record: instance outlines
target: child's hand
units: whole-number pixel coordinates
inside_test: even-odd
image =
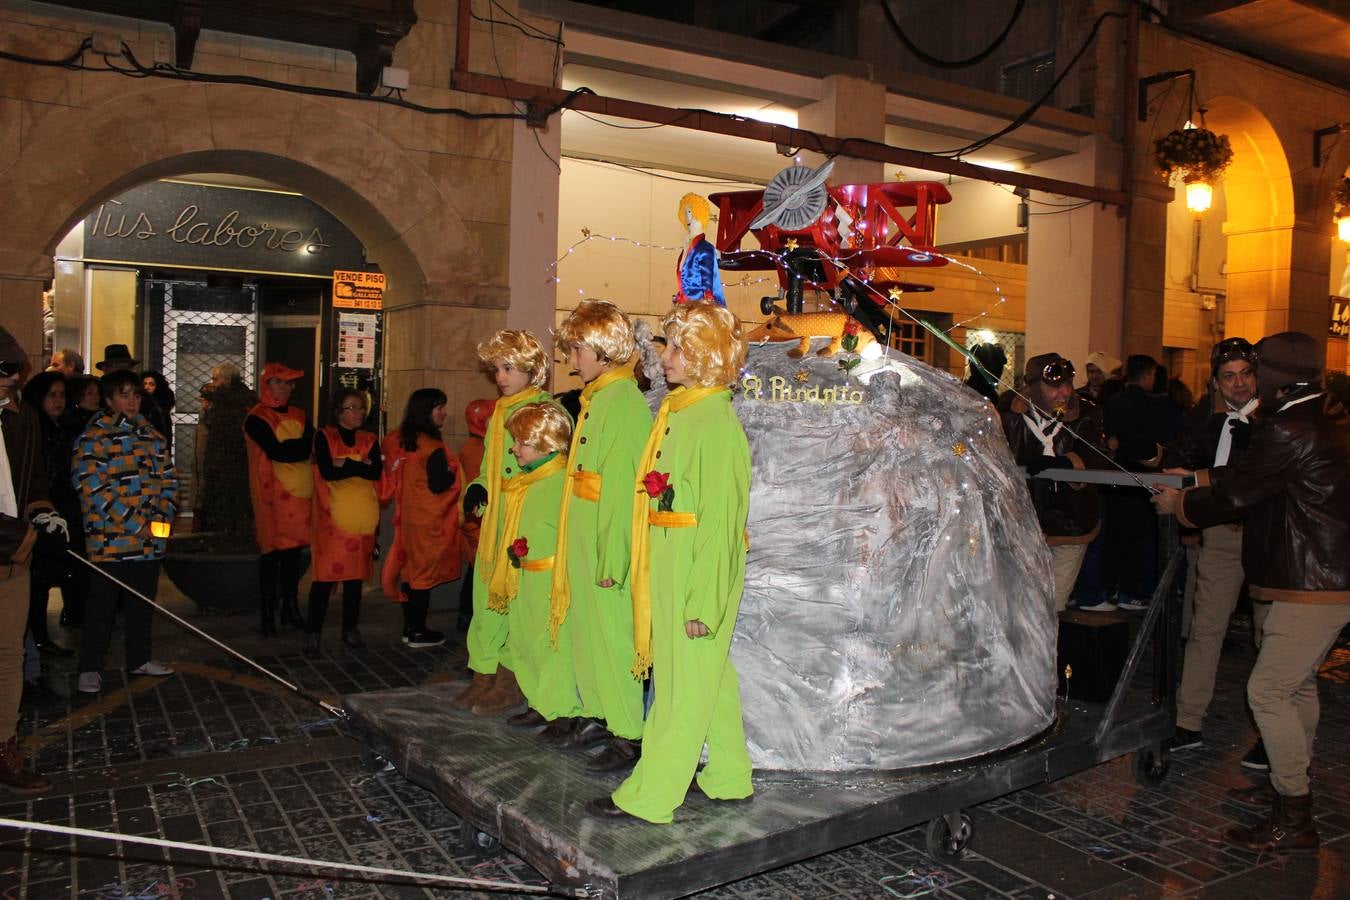
[[[598,582],[598,586],[605,588],[610,588],[614,587],[615,583],[614,579],[606,579]]]
[[[687,636],[692,639],[706,636],[710,634],[708,627],[699,620],[690,620],[686,622],[685,628]]]

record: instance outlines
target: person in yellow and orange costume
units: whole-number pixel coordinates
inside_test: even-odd
[[[468,663],[473,675],[472,684],[449,703],[453,708],[485,712],[501,711],[524,702],[506,648],[508,616],[490,608],[488,581],[503,547],[502,483],[518,471],[519,464],[509,452],[514,441],[504,424],[516,409],[527,403],[551,402],[551,396],[542,389],[548,375],[549,359],[538,339],[528,331],[502,330],[477,347],[479,360],[490,372],[500,394],[487,425],[481,474],[465,489],[462,509],[465,514],[481,511],[479,542],[474,568],[473,613],[467,636]],[[489,692],[493,693],[491,706],[480,703]]]
[[[302,409],[289,405],[296,383],[305,373],[275,362],[265,364],[260,378],[259,403],[250,409],[243,425],[249,460],[249,483],[255,522],[255,534],[261,555],[259,564],[261,632],[266,635],[275,634],[277,601],[280,596],[282,623],[304,630],[306,623],[298,608],[299,584],[302,572],[302,549],[310,544],[313,483],[310,461],[314,431]]]
[[[580,720],[559,720],[541,733],[540,741],[565,748],[583,748],[607,741],[607,747],[586,765],[592,771],[610,771],[633,766],[640,752],[643,721],[643,685],[633,674],[633,611],[628,577],[633,507],[633,486],[642,449],[651,426],[651,413],[630,368],[637,348],[630,319],[611,302],[584,299],[558,328],[556,342],[585,386],[580,396],[581,411],[568,456],[568,490],[562,499],[559,563],[553,572],[551,630],[559,642],[569,636],[582,708]]]
[[[751,461],[746,436],[732,407],[729,386],[737,380],[747,351],[740,323],[727,309],[704,303],[677,307],[662,320],[667,345],[660,359],[671,390],[661,404],[643,452],[634,489],[632,552],[629,580],[632,589],[635,626],[635,675],[651,670],[654,701],[644,726],[642,754],[633,772],[612,794],[586,803],[587,814],[608,819],[631,817],[667,824],[691,791],[716,801],[749,800],[753,792],[735,669],[727,657],[744,585]],[[709,760],[694,778],[705,745]]]
[[[375,433],[361,428],[369,414],[365,392],[345,389],[335,395],[331,411],[335,425],[323,426],[315,436],[313,451],[314,494],[312,547],[314,576],[309,592],[304,652],[306,656],[318,655],[323,624],[333,586],[341,583],[343,600],[341,641],[353,650],[365,646],[357,629],[363,583],[371,578],[373,554],[380,515],[380,502],[377,485],[382,473],[381,455]]]
[[[572,431],[570,416],[554,402],[522,404],[504,424],[513,441],[510,452],[518,464],[517,472],[502,481],[502,537],[497,558],[489,575],[489,608],[508,617],[506,653],[529,708],[506,721],[520,728],[541,725],[559,718],[575,718],[580,709],[572,669],[571,643],[565,639],[554,646],[549,627],[551,590],[559,530],[559,508],[566,483],[567,448]],[[487,692],[472,709],[477,715],[501,711],[495,692]]]
[[[427,628],[427,618],[431,589],[460,577],[461,568],[458,503],[462,480],[457,459],[442,440],[441,432],[447,413],[447,396],[437,388],[420,388],[409,396],[401,426],[384,440],[385,475],[381,485],[381,496],[395,499],[394,538],[381,575],[385,593],[396,602],[401,602],[404,621],[402,642],[414,649],[437,646],[445,642],[443,633]]]

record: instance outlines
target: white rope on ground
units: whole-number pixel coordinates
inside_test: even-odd
[[[222,848],[212,846],[42,823],[0,818],[0,826],[24,830],[197,852],[204,852],[253,860],[288,864],[311,870],[332,870],[398,878],[419,882],[456,887],[580,898],[600,897],[599,891],[591,886],[574,887],[507,882],[415,872],[349,863],[316,860],[245,850]],[[291,874],[268,872],[274,875]],[[175,864],[170,860],[165,864]]]
[[[308,701],[316,704],[327,712],[345,721],[348,717],[346,711],[317,697],[273,672],[255,661],[232,648],[133,588],[129,585],[72,550],[67,549],[66,553],[92,570],[100,576],[113,582],[177,624],[252,667],[268,678],[289,689]]]

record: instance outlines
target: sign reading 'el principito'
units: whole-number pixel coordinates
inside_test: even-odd
[[[339,271],[333,271],[333,284],[332,301],[335,308],[344,308],[374,310],[382,309],[383,294],[386,286],[386,277],[383,273],[360,271]]]

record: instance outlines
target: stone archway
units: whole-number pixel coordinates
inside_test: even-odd
[[[1226,216],[1221,228],[1227,239],[1225,336],[1237,335],[1252,338],[1293,328],[1316,334],[1312,319],[1325,315],[1325,299],[1319,296],[1314,307],[1307,292],[1297,289],[1298,274],[1292,258],[1297,224],[1293,182],[1286,150],[1272,123],[1249,102],[1232,96],[1216,96],[1206,103],[1206,124],[1213,131],[1227,135],[1234,149],[1234,161],[1222,179]]]
[[[491,307],[481,294],[487,280],[476,243],[448,199],[406,151],[376,128],[381,109],[255,88],[173,82],[118,97],[91,109],[64,109],[37,120],[19,159],[3,174],[11,201],[0,206],[0,272],[10,277],[44,278],[50,275],[52,252],[63,235],[102,201],[138,183],[169,176],[204,171],[232,172],[262,178],[301,192],[345,222],[390,277],[391,304],[398,305],[431,299]]]
[[[473,153],[509,159],[510,130],[492,126],[461,126],[372,103],[314,97],[248,86],[172,82],[136,83],[136,91],[115,95],[89,108],[55,106],[26,122],[20,156],[0,174],[7,194],[0,206],[0,304],[5,324],[33,354],[41,347],[41,285],[52,276],[54,250],[60,239],[102,201],[147,180],[197,172],[228,172],[261,178],[302,193],[337,217],[355,234],[389,278],[386,306],[385,381],[391,403],[399,404],[414,387],[433,385],[446,390],[458,408],[484,390],[473,349],[477,338],[504,324],[509,300],[507,245],[497,239],[504,228],[482,222],[508,222],[510,198],[486,178],[481,186],[462,176],[455,188],[430,174],[462,162],[470,173]]]

